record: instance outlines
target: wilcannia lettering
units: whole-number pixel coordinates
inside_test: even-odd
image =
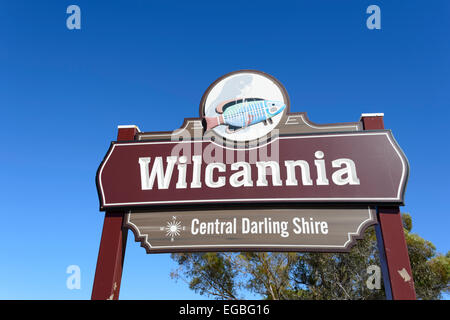
[[[152,162],[152,157],[140,157],[138,161],[140,170],[141,190],[164,189],[170,189],[175,170],[176,178],[175,189],[200,188],[204,185],[209,188],[220,188],[229,185],[233,187],[261,187],[268,186],[270,181],[272,186],[314,186],[326,186],[332,183],[339,186],[360,184],[355,163],[351,158],[340,158],[331,161],[331,166],[334,170],[331,174],[327,171],[325,163],[325,154],[319,150],[314,153],[313,163],[303,160],[287,160],[282,163],[275,161],[257,161],[253,163],[241,161],[230,164],[214,162],[202,166],[202,155],[194,155],[189,163],[186,156],[167,156],[164,163],[163,157],[155,157]],[[258,171],[256,181],[251,177],[254,170]],[[193,166],[189,178],[187,172],[188,166]],[[315,179],[311,179],[313,171]],[[280,171],[284,170],[283,176]],[[282,175],[285,179],[281,179]]]

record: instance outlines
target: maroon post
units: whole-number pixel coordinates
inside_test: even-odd
[[[402,300],[415,300],[416,297],[407,246],[404,234],[400,210],[398,206],[379,206],[377,209],[378,224],[376,226],[376,232],[383,277],[387,299]],[[383,114],[362,114],[361,119],[363,124],[364,130],[371,130],[384,129]]]
[[[127,231],[123,229],[123,221],[125,212],[116,212],[106,211],[99,251],[94,281],[91,298],[93,300],[117,300],[119,296],[123,265],[125,253],[127,237]],[[134,140],[136,133],[140,130],[135,126],[119,126],[118,131],[117,141],[123,141]]]

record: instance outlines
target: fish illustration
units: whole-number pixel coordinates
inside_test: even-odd
[[[212,129],[220,125],[227,125],[226,133],[232,133],[261,122],[268,123],[268,122],[273,123],[271,118],[282,112],[286,107],[285,102],[266,100],[259,98],[245,98],[247,99],[230,100],[220,103],[216,108],[217,116],[208,117],[204,117],[206,124],[206,130]]]

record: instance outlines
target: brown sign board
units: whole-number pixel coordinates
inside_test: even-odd
[[[125,226],[133,231],[136,241],[140,241],[147,253],[217,251],[306,251],[347,252],[355,243],[357,239],[362,237],[366,228],[376,223],[376,211],[370,207],[342,207],[328,208],[324,207],[282,208],[260,207],[256,208],[238,209],[234,208],[210,210],[181,210],[133,211],[127,214],[124,222]]]
[[[391,277],[400,266],[410,266],[398,205],[403,205],[409,170],[408,161],[389,130],[383,130],[382,114],[366,114],[357,122],[318,124],[310,121],[305,112],[290,112],[289,96],[281,83],[270,75],[254,70],[240,70],[222,76],[209,86],[201,99],[199,117],[185,119],[181,127],[175,131],[142,132],[135,126],[119,126],[118,141],[112,142],[97,172],[96,181],[101,210],[106,212],[93,293],[94,298],[116,297],[117,281],[120,277],[126,238],[122,232],[127,228],[133,231],[135,238],[148,253],[218,251],[301,251],[348,252],[368,226],[376,224],[381,261],[388,261],[383,278],[388,279],[395,297],[415,297],[413,288],[401,281]]]
[[[262,145],[249,148],[231,148],[210,140],[113,142],[98,170],[97,181],[101,209],[144,207],[156,205],[197,205],[223,203],[317,203],[402,204],[408,175],[408,161],[389,130],[278,136]]]

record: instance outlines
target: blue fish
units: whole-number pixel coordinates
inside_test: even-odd
[[[261,122],[267,123],[268,122],[273,122],[271,118],[282,112],[287,107],[283,102],[260,99],[261,98],[249,98],[245,99],[224,101],[216,107],[217,116],[209,117],[205,117],[207,131],[220,125],[226,125],[228,134]]]

